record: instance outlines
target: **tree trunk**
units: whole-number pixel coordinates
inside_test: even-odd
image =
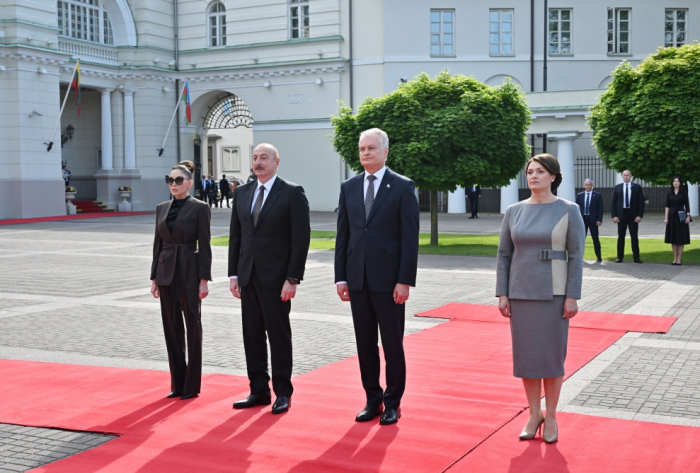
[[[430,245],[438,245],[438,190],[430,190],[430,201],[431,223],[431,232]]]

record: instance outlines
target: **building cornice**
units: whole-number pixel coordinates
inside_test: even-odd
[[[234,45],[216,48],[205,48],[185,50],[180,50],[179,55],[193,54],[212,53],[242,49],[277,47],[281,46],[320,42],[344,42],[344,37],[337,35],[333,36],[329,36],[310,38],[304,38],[292,39],[284,41],[280,41],[257,43]]]

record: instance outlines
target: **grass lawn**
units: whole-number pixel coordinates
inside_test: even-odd
[[[496,256],[498,245],[498,235],[450,234],[439,234],[439,245],[433,246],[429,245],[430,234],[420,234],[419,247],[419,253],[426,254]],[[660,239],[649,239],[639,238],[641,261],[652,263],[669,263],[673,260],[671,245],[666,244]],[[323,250],[331,250],[335,248],[335,231],[324,231],[312,230],[310,249]],[[691,240],[691,245],[686,245],[683,257],[684,264],[700,264],[700,240]],[[602,256],[604,260],[614,261],[617,257],[616,253],[617,237],[601,237]],[[589,236],[586,241],[586,249],[584,258],[588,260],[595,260],[595,255],[591,238]],[[212,238],[212,245],[223,246],[228,246],[228,236]],[[629,236],[626,240],[625,261],[633,261]]]

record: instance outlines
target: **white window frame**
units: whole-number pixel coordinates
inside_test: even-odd
[[[515,56],[514,37],[514,9],[489,9],[489,55],[493,57],[506,57]],[[493,31],[491,17],[493,13],[498,13],[498,31]],[[504,22],[502,16],[505,12],[511,14],[511,20]],[[511,34],[511,42],[504,42],[503,38],[505,34]],[[510,23],[511,27],[510,31],[504,31],[503,26],[504,23]],[[503,52],[503,46],[508,44],[512,47],[510,52]],[[492,52],[491,49],[493,45],[498,45],[498,52],[496,53]],[[493,41],[492,35],[498,35],[498,42]]]
[[[430,9],[430,49],[430,57],[456,57],[455,44],[456,35],[455,26],[455,9]],[[451,21],[445,21],[444,17],[445,12],[451,14]],[[439,16],[439,21],[434,21],[433,17],[436,12]],[[432,48],[438,46],[439,52],[435,53]],[[451,52],[445,52],[446,47],[451,47]],[[446,35],[451,37],[450,42],[446,41]],[[444,25],[452,25],[448,28]],[[444,31],[447,29],[451,29],[451,31]]]
[[[226,8],[222,1],[217,1],[210,6],[207,12],[207,48],[213,49],[216,48],[222,48],[226,46]]]
[[[607,36],[607,55],[632,55],[632,8],[611,8],[607,8]],[[623,32],[619,30],[621,21],[627,21],[627,30]],[[620,20],[620,12],[628,12],[627,20]],[[627,32],[627,41],[621,41],[621,35]],[[622,45],[627,45],[627,51],[621,52]]]
[[[221,146],[221,165],[222,173],[231,172],[240,172],[241,164],[241,151],[240,147],[234,146]],[[226,152],[230,152],[231,150],[235,150],[237,155],[237,169],[227,168],[224,156],[225,156]]]
[[[548,55],[573,55],[573,8],[549,8],[548,25]],[[562,23],[566,21],[569,23],[569,28],[568,32],[569,36],[569,42],[562,42]],[[562,20],[562,12],[569,12],[569,20]],[[564,52],[562,49],[564,44],[569,44],[569,51]],[[557,31],[552,31],[552,23],[556,23]],[[556,12],[557,16],[556,19],[552,19],[552,12]],[[554,45],[556,47],[556,51],[551,50]],[[552,36],[555,34],[557,35],[556,37]]]
[[[677,47],[688,44],[688,18],[689,12],[687,8],[666,8],[664,16],[664,47]],[[678,12],[683,12],[685,15],[685,20],[678,20]],[[683,42],[677,40],[679,32],[685,34]],[[673,35],[671,42],[667,41],[666,34],[670,33]],[[678,31],[678,25],[681,21],[683,24],[683,31]],[[673,17],[672,21],[667,20],[667,16],[670,11]],[[669,23],[672,23],[672,30],[668,30]]]
[[[101,0],[57,0],[57,21],[60,36],[96,43],[110,45],[114,45],[114,40],[112,28],[108,13],[104,9]]]
[[[288,11],[288,34],[289,39],[301,39],[310,37],[310,4],[309,0],[289,0]],[[298,20],[297,26],[292,25],[295,18]],[[294,14],[296,10],[297,15]]]

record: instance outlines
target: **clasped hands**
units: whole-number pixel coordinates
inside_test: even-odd
[[[577,300],[573,298],[566,298],[564,304],[564,309],[563,318],[567,319],[571,319],[578,313],[578,309]],[[499,300],[498,307],[500,312],[502,316],[507,317],[511,317],[512,313],[511,312],[510,302],[507,296],[499,296]]]
[[[280,295],[282,301],[286,302],[294,298],[296,293],[297,285],[290,284],[288,281],[285,281]],[[230,281],[230,291],[234,297],[240,299],[241,297],[240,287],[237,278],[231,278]]]
[[[410,286],[401,283],[397,283],[393,293],[393,297],[395,304],[404,304],[408,300],[410,291]],[[348,286],[346,283],[336,284],[337,293],[342,301],[350,301],[350,298]]]

